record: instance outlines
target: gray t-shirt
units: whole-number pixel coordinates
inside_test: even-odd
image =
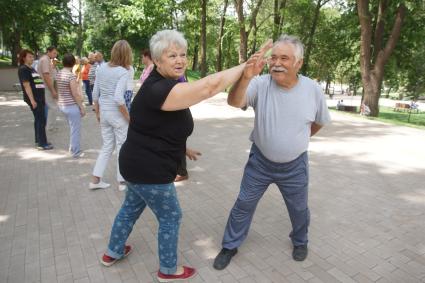
[[[289,162],[295,159],[308,149],[311,131],[311,124],[314,122],[323,126],[331,121],[325,98],[320,86],[314,81],[306,77],[299,75],[297,84],[289,90],[286,90],[277,85],[269,73],[266,75],[258,76],[251,80],[246,93],[247,97],[247,106],[253,107],[255,112],[255,121],[254,128],[250,136],[250,140],[259,148],[263,155],[271,161],[280,163]]]

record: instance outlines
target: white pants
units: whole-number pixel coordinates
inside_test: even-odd
[[[107,166],[109,160],[115,148],[117,153],[117,182],[123,182],[124,180],[119,171],[118,156],[120,149],[122,145],[126,139],[128,127],[128,122],[119,111],[101,111],[100,114],[100,121],[101,131],[103,142],[101,150],[96,162],[95,166],[93,170],[93,175],[101,178]]]
[[[57,100],[53,99],[53,98],[50,91],[46,86],[45,91],[45,100],[48,107],[48,111],[46,125],[46,129],[52,129],[56,127],[56,121],[59,114],[59,109],[57,104]]]

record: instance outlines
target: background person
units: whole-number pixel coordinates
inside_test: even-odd
[[[118,156],[119,156],[120,149],[126,138],[129,120],[129,114],[125,103],[124,94],[127,88],[128,74],[132,61],[132,51],[130,46],[126,40],[119,40],[114,45],[111,52],[111,60],[106,64],[99,65],[96,76],[93,93],[93,101],[97,119],[100,123],[103,144],[95,165],[93,171],[92,180],[89,185],[89,189],[101,189],[111,186],[101,180],[109,160],[115,148]],[[126,187],[124,179],[120,174],[118,162],[117,163],[117,175],[118,187],[120,191],[125,190]]]
[[[75,57],[71,54],[65,54],[63,58],[63,69],[59,71],[56,78],[58,97],[58,104],[59,108],[66,118],[67,119],[70,131],[69,151],[74,158],[79,158],[82,154],[80,145],[81,133],[81,119],[86,113],[83,104],[83,99],[81,93],[81,88],[76,74],[72,72],[73,68],[76,63]]]
[[[27,49],[23,49],[19,55],[19,63],[18,76],[22,87],[24,100],[30,108],[34,116],[35,143],[38,149],[43,150],[49,150],[53,149],[53,146],[47,142],[46,131],[45,101],[44,84],[40,76],[32,66],[34,59],[33,52]]]
[[[144,49],[142,53],[142,64],[145,66],[141,74],[139,81],[141,84],[142,85],[152,71],[154,67],[154,64],[152,59],[151,54],[149,49]]]
[[[81,77],[82,79],[86,95],[88,100],[88,104],[91,105],[92,105],[92,93],[88,76],[90,69],[91,65],[89,62],[88,58],[84,57],[83,57],[81,61],[82,65]]]
[[[57,104],[57,100],[58,96],[54,85],[54,81],[56,73],[56,69],[52,61],[57,57],[58,53],[56,47],[51,46],[46,49],[46,54],[41,57],[39,61],[37,71],[42,78],[45,86],[45,98],[48,111],[46,125],[47,130],[54,130],[58,129],[56,122],[58,115],[59,110]]]

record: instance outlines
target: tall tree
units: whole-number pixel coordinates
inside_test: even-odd
[[[276,40],[279,36],[281,34],[284,17],[283,13],[286,6],[287,0],[274,0],[274,6],[273,25],[273,40]]]
[[[223,11],[220,20],[220,25],[219,34],[217,42],[217,59],[216,68],[217,72],[221,71],[222,69],[222,47],[223,43],[224,29],[226,17],[226,13],[228,5],[228,0],[224,0]]]
[[[206,27],[207,17],[207,0],[202,0],[201,7],[201,77],[205,77],[207,72],[207,65],[206,61],[207,53],[207,34],[206,30],[207,26]]]
[[[305,53],[303,66],[301,72],[305,74],[307,74],[309,65],[309,61],[312,48],[313,50],[313,45],[314,37],[319,19],[320,14],[320,10],[326,3],[330,1],[331,0],[317,0],[316,5],[314,12],[313,20],[308,37],[306,47],[306,51]]]
[[[369,0],[357,0],[357,7],[361,30],[360,64],[362,79],[364,94],[363,103],[369,107],[371,116],[377,117],[379,113],[379,100],[381,92],[381,88],[384,75],[384,67],[393,51],[400,36],[403,22],[407,9],[403,3],[399,4],[396,10],[394,22],[386,43],[384,45],[385,23],[389,17],[388,0],[380,0],[378,5],[377,14],[375,16],[376,22],[375,29],[373,32],[372,17],[369,5]]]
[[[246,27],[246,19],[244,13],[244,0],[234,0],[235,7],[237,14],[239,25],[240,40],[239,55],[239,62],[241,63],[246,61],[247,59],[248,41],[249,35],[254,25],[260,8],[264,0],[257,0],[253,2],[253,7],[252,12],[250,16],[250,21],[248,30]]]

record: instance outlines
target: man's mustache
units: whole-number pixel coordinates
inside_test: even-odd
[[[282,67],[272,67],[271,70],[273,72],[283,72],[287,73],[288,71],[286,68]]]

